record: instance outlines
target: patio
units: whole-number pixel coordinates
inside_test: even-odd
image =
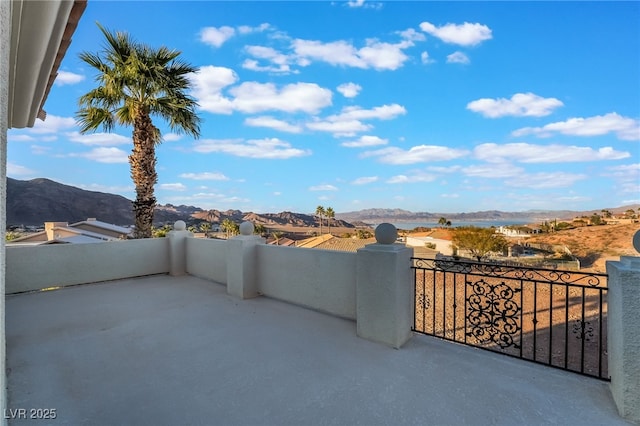
[[[56,424],[91,425],[260,424],[595,424],[629,424],[619,417],[607,383],[424,336],[416,336],[399,351],[355,336],[356,323],[265,297],[243,300],[228,295],[225,286],[191,276],[152,275],[148,277],[69,287],[59,290],[6,296],[6,326],[9,409],[56,408]],[[29,419],[9,419],[10,424],[33,424]]]

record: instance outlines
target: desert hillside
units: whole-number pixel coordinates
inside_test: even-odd
[[[529,239],[529,242],[566,245],[580,260],[583,268],[588,268],[600,272],[605,272],[605,261],[610,260],[617,260],[620,256],[631,255],[638,255],[632,244],[633,235],[640,229],[640,223],[627,224],[592,226],[560,231],[554,233],[537,235]]]

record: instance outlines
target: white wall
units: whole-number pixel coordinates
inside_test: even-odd
[[[73,244],[20,247],[6,247],[6,260],[8,267],[6,271],[6,293],[11,293],[35,290],[51,287],[97,282],[164,273],[169,273],[169,261],[168,240],[164,238],[106,242],[91,244]]]
[[[318,310],[342,317],[352,319],[356,319],[356,253],[266,245],[258,245],[257,250],[257,261],[258,291],[267,296]]]
[[[7,141],[8,115],[9,58],[10,42],[11,18],[10,14],[11,2],[0,1],[0,409],[4,414],[6,407],[5,328],[5,270],[6,264],[5,249],[6,215],[6,163]],[[0,424],[7,424],[4,418],[0,420]]]
[[[406,245],[413,247],[425,247],[425,243],[430,243],[435,244],[437,250],[444,255],[453,255],[452,243],[451,241],[442,239],[438,239],[427,237],[413,237],[407,236]]]
[[[227,277],[227,259],[228,245],[226,240],[206,239],[190,237],[186,239],[186,273],[226,285]]]

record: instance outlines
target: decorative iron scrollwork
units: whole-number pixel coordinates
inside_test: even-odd
[[[521,348],[513,339],[519,332],[522,326],[517,322],[520,316],[521,308],[513,297],[522,290],[515,289],[503,282],[494,285],[482,280],[465,283],[471,287],[473,292],[467,299],[467,314],[466,319],[471,326],[471,330],[466,334],[477,339],[481,343],[493,343],[504,349],[510,347]]]
[[[575,334],[577,339],[584,340],[588,342],[594,337],[594,330],[592,326],[591,327],[591,322],[587,321],[586,322],[578,319],[573,327],[573,334]]]

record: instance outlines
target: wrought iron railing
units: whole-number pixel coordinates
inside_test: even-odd
[[[412,267],[415,276],[414,331],[590,376],[608,380],[606,341],[607,274],[511,266],[502,264],[467,261],[412,258]]]

